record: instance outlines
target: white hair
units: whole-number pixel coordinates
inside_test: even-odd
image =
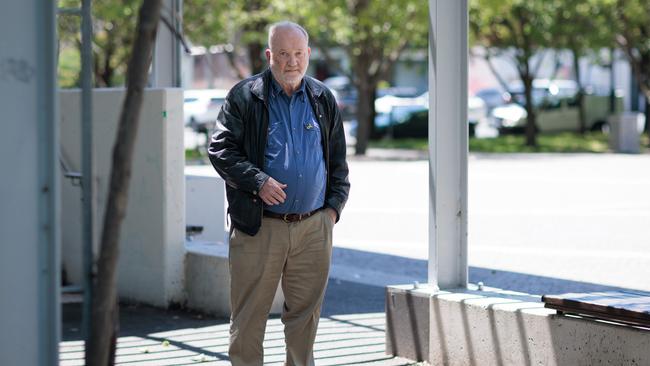
[[[303,27],[296,23],[288,21],[280,21],[270,25],[268,33],[268,47],[271,48],[271,41],[277,29],[293,29],[297,30],[302,33],[308,44],[309,40],[309,36],[307,32]]]

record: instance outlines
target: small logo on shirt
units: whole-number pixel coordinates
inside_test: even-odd
[[[307,130],[310,130],[314,128],[314,125],[310,122],[305,125],[305,126]]]

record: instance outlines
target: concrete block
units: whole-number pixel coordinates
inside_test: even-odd
[[[187,307],[221,317],[230,317],[230,279],[228,253],[228,245],[223,243],[192,241],[187,241],[186,246],[185,269],[185,285],[187,296]],[[284,298],[280,285],[278,287],[271,309],[271,314],[281,314],[284,302]]]
[[[640,137],[645,125],[645,117],[643,113],[628,112],[617,115],[614,115],[609,118],[610,132],[609,141],[611,149],[617,152],[626,153],[632,153],[636,154],[640,152]]]
[[[397,294],[394,310],[387,306],[387,328],[387,333],[392,332],[394,338],[406,337],[406,342],[415,342],[411,334],[424,335],[422,328],[429,328],[429,352],[426,360],[433,365],[474,366],[515,366],[542,365],[546,366],[637,365],[650,365],[650,334],[648,330],[580,317],[560,316],[553,310],[545,308],[539,297],[492,289],[481,291],[458,289],[430,292],[428,318],[421,320],[421,301],[406,302],[407,296],[425,298],[424,294],[415,294],[405,290],[408,286],[391,286],[386,294]],[[422,344],[422,340],[417,338],[417,343],[392,348],[387,338],[387,351],[398,356],[413,359],[413,344]],[[418,318],[407,315],[417,308]],[[402,290],[390,291],[394,287]]]
[[[395,355],[417,361],[424,361],[428,359],[429,351],[429,311],[430,293],[414,290],[412,286],[388,286],[386,292],[386,354]]]
[[[222,178],[207,175],[185,174],[186,184],[186,225],[203,226],[202,233],[194,236],[193,241],[227,242],[228,233],[225,223],[225,212],[226,208],[225,197],[225,184]]]

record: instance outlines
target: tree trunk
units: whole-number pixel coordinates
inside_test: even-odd
[[[610,78],[610,84],[609,107],[609,111],[612,115],[616,113],[616,97],[615,74],[615,49],[610,47],[610,62],[609,66]]]
[[[362,79],[360,74],[360,79],[357,86],[358,94],[357,119],[357,132],[355,150],[355,155],[365,155],[367,149],[370,136],[373,128],[375,115],[375,98],[376,86],[377,85],[366,79]]]
[[[251,65],[251,71],[253,75],[260,73],[266,68],[266,63],[262,55],[266,45],[262,42],[256,39],[247,44],[247,48]],[[265,19],[257,19],[248,24],[244,28],[244,34],[248,33],[261,34],[265,33],[265,29],[268,23]],[[247,10],[251,13],[258,13],[269,5],[267,1],[257,0],[250,0],[245,2]]]
[[[253,75],[257,74],[261,72],[266,68],[266,64],[262,58],[262,54],[264,50],[264,46],[258,42],[250,42],[247,46],[249,56],[251,64],[251,70]]]
[[[576,96],[579,109],[578,134],[583,134],[583,136],[586,131],[586,117],[584,101],[584,90],[580,78],[580,74],[579,55],[577,49],[571,49],[573,59],[574,73],[576,82],[578,86],[578,90]]]
[[[524,90],[526,103],[527,119],[525,128],[526,146],[536,147],[537,145],[536,137],[537,131],[535,109],[533,104],[532,95],[532,77],[527,74],[521,76],[522,81],[524,85]]]
[[[114,72],[114,70],[111,64],[111,59],[115,51],[115,47],[114,42],[110,41],[104,54],[105,56],[103,64],[103,70],[100,70],[101,74],[101,79],[103,80],[106,87],[110,87],[113,86],[112,80]]]
[[[645,94],[645,132],[648,136],[649,141],[648,143],[648,147],[650,147],[650,95]]]
[[[118,315],[116,280],[116,268],[119,255],[119,238],[121,224],[126,212],[133,154],[143,96],[143,90],[147,83],[148,75],[160,12],[162,0],[144,0],[140,8],[136,35],[127,72],[127,89],[121,112],[118,132],[113,151],[110,185],[101,239],[100,253],[97,264],[98,271],[93,291],[94,295],[92,307],[92,331],[86,349],[86,366],[104,366],[114,364],[115,348],[117,335]]]

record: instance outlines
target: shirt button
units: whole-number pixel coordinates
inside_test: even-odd
[[[257,191],[255,190],[254,189],[252,193],[255,195],[257,194]]]
[[[302,174],[298,174],[300,175],[297,177],[302,178]]]

